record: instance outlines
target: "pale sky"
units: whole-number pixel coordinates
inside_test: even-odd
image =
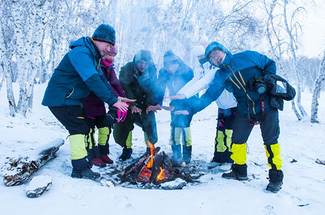
[[[307,13],[305,18],[302,23],[303,27],[303,37],[301,41],[303,45],[304,46],[302,50],[303,54],[312,57],[318,57],[322,56],[322,52],[324,52],[325,48],[325,16],[324,12],[325,8],[325,0],[315,0],[317,7],[306,7]]]

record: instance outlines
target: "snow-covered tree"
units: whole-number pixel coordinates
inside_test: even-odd
[[[324,51],[322,60],[319,67],[319,73],[317,78],[315,82],[312,100],[311,111],[311,122],[314,123],[319,123],[318,114],[318,108],[319,104],[318,102],[320,95],[321,89],[322,91],[322,86],[324,86],[325,80],[325,51]]]

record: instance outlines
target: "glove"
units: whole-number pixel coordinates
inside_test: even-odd
[[[124,122],[127,116],[127,111],[122,112],[122,111],[118,109],[117,112],[117,121],[118,123],[123,122]],[[127,103],[128,106],[131,104]]]
[[[106,127],[110,128],[114,125],[113,124],[117,122],[117,109],[114,107],[110,107],[110,108],[106,115],[104,119],[104,123]]]

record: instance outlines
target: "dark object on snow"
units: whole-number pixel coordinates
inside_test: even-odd
[[[31,198],[36,198],[40,196],[51,189],[52,183],[52,179],[48,176],[35,176],[26,188],[26,195]]]
[[[126,145],[123,149],[123,151],[120,157],[119,158],[120,160],[125,161],[131,158],[132,152],[132,148],[127,148]]]
[[[2,174],[4,178],[4,184],[8,186],[20,185],[26,181],[33,173],[37,171],[49,161],[57,156],[55,154],[64,143],[64,139],[58,138],[41,147],[21,155],[17,158],[9,158],[9,159],[2,168]]]
[[[295,159],[294,159],[291,161],[289,162],[292,163],[299,162]]]
[[[321,160],[317,158],[315,161],[318,165],[319,164],[325,165],[325,160]]]

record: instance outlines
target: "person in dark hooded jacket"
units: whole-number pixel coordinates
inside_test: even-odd
[[[106,111],[105,107],[104,102],[100,99],[92,92],[83,101],[84,109],[86,113],[87,117],[87,121],[90,128],[90,133],[88,137],[88,148],[87,146],[89,160],[95,165],[101,167],[105,167],[106,163],[111,164],[113,163],[109,156],[109,143],[108,143],[112,128],[105,125],[104,120],[106,115]],[[126,97],[125,93],[119,81],[116,76],[114,67],[113,62],[116,55],[118,51],[116,46],[113,46],[110,50],[101,61],[101,68],[105,77],[109,83],[117,97]],[[98,130],[98,146],[95,139],[95,130],[96,126]]]
[[[157,82],[157,71],[152,59],[150,51],[144,50],[140,50],[134,57],[134,59],[121,68],[119,75],[119,80],[128,98],[137,100],[135,102],[131,102],[125,121],[121,123],[115,124],[113,134],[116,142],[124,148],[122,154],[119,158],[124,161],[130,158],[132,153],[132,131],[135,124],[141,127],[144,133],[144,138],[148,147],[150,147],[150,143],[155,144],[158,140],[155,115],[155,111],[161,109],[155,95],[155,89]]]
[[[63,58],[55,70],[47,86],[42,103],[44,106],[48,106],[53,115],[62,123],[69,132],[69,137],[72,165],[73,167],[71,176],[74,178],[79,178],[94,179],[100,177],[100,174],[93,172],[90,167],[87,157],[87,151],[85,146],[87,145],[87,136],[89,133],[89,127],[85,119],[85,115],[82,109],[82,100],[87,97],[91,91],[103,101],[110,105],[111,111],[105,118],[106,125],[109,126],[115,122],[116,108],[120,109],[122,112],[127,111],[129,99],[123,98],[118,99],[109,85],[100,67],[100,61],[103,56],[107,54],[115,43],[115,30],[109,25],[105,24],[101,24],[96,29],[92,37],[83,37],[71,43],[70,50]]]
[[[191,98],[180,100],[175,100],[170,103],[170,107],[172,107],[171,116],[171,143],[173,155],[171,160],[175,166],[183,165],[183,161],[187,164],[191,162],[192,148],[192,142],[190,124],[192,119],[192,115],[181,115],[175,114],[175,111],[186,110],[194,97],[189,97]],[[175,96],[194,76],[193,70],[188,66],[177,56],[169,49],[164,55],[164,64],[163,68],[159,70],[158,84],[157,86],[159,87],[158,94],[160,105],[162,105],[163,100],[165,93],[166,88],[168,88],[169,96]],[[183,146],[183,154],[182,151],[182,144]]]
[[[199,99],[193,103],[190,109],[192,114],[197,112],[203,109],[220,96],[223,90],[226,89],[233,93],[238,103],[237,108],[237,115],[233,127],[233,132],[231,150],[232,153],[231,158],[234,162],[231,172],[222,174],[223,178],[239,180],[248,180],[247,173],[246,157],[247,149],[246,144],[249,136],[254,126],[259,124],[264,143],[269,167],[269,183],[266,189],[272,192],[277,192],[281,189],[283,181],[282,162],[280,148],[278,141],[280,131],[278,110],[270,105],[271,97],[268,92],[268,86],[263,80],[263,76],[276,73],[276,67],[275,62],[266,56],[254,51],[245,51],[232,55],[224,46],[217,42],[211,42],[204,52],[210,63],[220,68],[219,69],[206,93]]]

